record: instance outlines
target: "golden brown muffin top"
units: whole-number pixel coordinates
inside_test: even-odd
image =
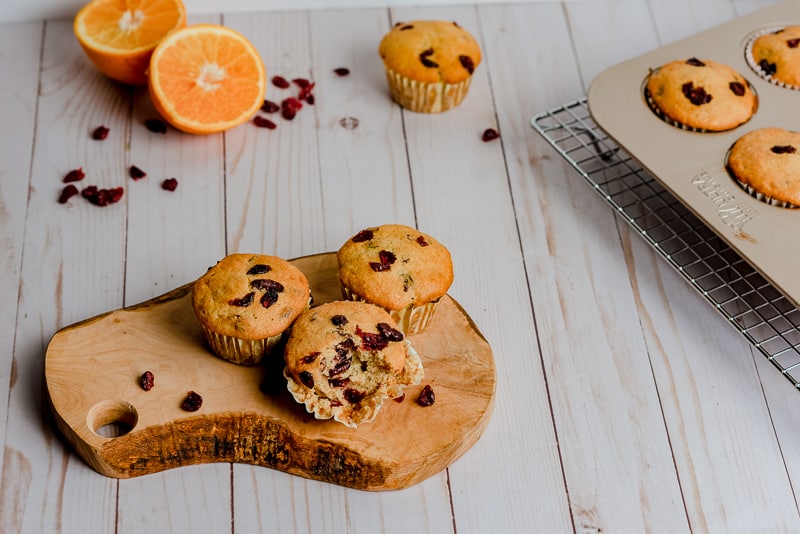
[[[249,340],[262,339],[276,335],[286,330],[300,313],[307,308],[310,297],[309,281],[300,270],[286,260],[275,256],[239,253],[226,256],[210,269],[194,283],[192,299],[195,313],[203,326],[220,334]]]
[[[687,60],[675,60],[656,69],[648,77],[646,88],[653,104],[670,119],[690,128],[708,131],[722,131],[731,129],[749,120],[757,108],[757,98],[747,81],[740,73],[728,66],[708,59],[691,58]]]
[[[454,279],[452,260],[448,249],[433,237],[414,228],[397,224],[388,224],[362,230],[344,243],[337,253],[338,277],[341,284],[366,300],[390,310],[399,310],[411,305],[418,305],[437,300],[446,294]]]
[[[387,68],[401,75],[420,82],[429,83],[458,83],[470,77],[481,61],[481,52],[478,44],[471,34],[454,22],[429,20],[420,20],[398,23],[384,36],[379,46],[379,54]]]
[[[727,167],[733,177],[769,198],[796,206],[800,206],[800,133],[778,128],[761,128],[745,134],[735,142],[728,156]]]
[[[752,48],[752,55],[754,61],[762,72],[773,79],[800,88],[800,26],[790,26],[780,30],[760,36],[753,41]]]

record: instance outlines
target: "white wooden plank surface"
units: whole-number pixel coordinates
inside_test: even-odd
[[[530,116],[582,97],[592,79],[608,66],[770,4],[772,0],[650,1],[604,0],[584,2],[377,8],[193,15],[191,21],[220,21],[248,35],[264,58],[269,74],[315,80],[315,103],[268,131],[247,123],[222,135],[152,134],[141,123],[155,114],[145,90],[124,88],[95,73],[76,44],[67,19],[0,26],[0,237],[0,418],[4,451],[0,461],[0,532],[459,532],[793,532],[800,523],[795,487],[800,481],[800,437],[796,390],[626,225],[529,126]],[[66,447],[47,417],[42,361],[48,339],[58,328],[93,315],[154,297],[193,279],[227,252],[254,250],[290,257],[334,250],[356,230],[386,221],[416,225],[447,243],[456,262],[456,279],[450,294],[466,308],[495,350],[498,386],[493,417],[482,439],[450,468],[410,489],[373,494],[311,481],[264,468],[224,464],[189,467],[121,482],[97,475]],[[405,112],[389,101],[376,44],[394,22],[421,18],[456,20],[479,38],[485,55],[466,100],[457,110],[436,116]],[[64,173],[81,165],[87,172],[86,183],[127,188],[122,203],[99,209],[76,197],[65,206],[55,203]],[[112,129],[105,142],[93,142],[88,135],[100,123]],[[126,175],[131,163],[148,171],[146,179],[134,183]],[[159,182],[170,175],[180,179],[177,192],[162,191]],[[481,131],[496,127],[503,137],[492,143],[480,142]],[[278,102],[292,92],[270,87],[266,97]],[[349,67],[350,76],[336,77],[335,67]]]

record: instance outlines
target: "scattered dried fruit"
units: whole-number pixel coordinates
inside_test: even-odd
[[[705,89],[701,86],[695,88],[692,81],[682,84],[682,91],[685,97],[690,100],[691,103],[698,106],[708,103],[713,99],[712,95],[706,93]]]
[[[706,64],[700,60],[694,57],[687,59],[686,64],[687,64],[700,67],[706,66]]]
[[[181,408],[186,411],[192,412],[197,411],[201,408],[203,401],[202,397],[194,391],[190,391],[185,398],[181,404]]]
[[[425,67],[430,68],[438,68],[439,64],[429,59],[430,56],[434,54],[433,48],[430,48],[420,53],[419,58],[421,62]]]
[[[95,140],[105,140],[110,130],[106,127],[101,125],[94,129],[91,136]]]
[[[348,323],[348,320],[346,316],[339,314],[340,315],[335,315],[331,317],[331,321],[334,326],[342,326]]]
[[[288,81],[284,78],[281,76],[276,75],[272,77],[271,81],[274,86],[279,88],[284,89],[288,88],[290,85]]]
[[[145,391],[150,391],[154,386],[154,376],[152,372],[148,370],[143,373],[140,378],[140,384],[141,388]]]
[[[265,99],[263,104],[260,109],[266,113],[274,113],[280,110],[280,106],[276,103]]]
[[[435,395],[433,390],[430,385],[425,385],[420,392],[417,402],[420,406],[427,407],[433,405],[435,402]]]
[[[85,174],[81,166],[68,172],[64,177],[62,181],[65,183],[75,182],[83,180],[85,176]]]
[[[163,189],[170,192],[175,191],[178,185],[178,182],[176,178],[168,178],[163,181],[161,185],[162,189]]]
[[[265,264],[255,264],[247,271],[246,275],[257,275],[264,274],[270,271],[271,267]]]
[[[249,292],[244,296],[240,298],[235,298],[228,301],[228,305],[239,307],[246,307],[252,304],[255,296],[255,292]]]
[[[310,389],[314,387],[314,382],[313,377],[310,372],[306,371],[301,371],[299,374],[299,378],[301,382],[305,386]]]
[[[282,117],[287,120],[292,120],[296,114],[303,106],[302,102],[296,98],[290,97],[283,100],[281,104]]]
[[[85,188],[81,191],[81,196],[94,205],[102,207],[118,202],[122,197],[124,193],[124,189],[122,187],[103,189],[97,187],[97,186],[92,185]]]
[[[729,87],[733,93],[737,96],[744,96],[745,92],[745,87],[742,83],[735,81],[734,82],[730,82]]]
[[[271,129],[276,129],[277,125],[272,121],[266,118],[259,116],[254,116],[253,122],[257,127]]]
[[[416,238],[416,241],[419,245],[424,247],[429,245],[429,244],[425,239],[423,235],[421,235]]]
[[[131,165],[129,169],[129,174],[132,179],[137,180],[138,180],[145,177],[146,173],[141,169],[134,165]]]
[[[358,232],[355,236],[351,237],[353,242],[363,242],[371,240],[373,237],[373,231],[369,229],[365,229]]]
[[[785,145],[781,146],[780,145],[776,146],[773,146],[771,149],[772,152],[778,154],[793,154],[797,152],[797,150],[794,146],[790,145]]]
[[[333,70],[334,73],[339,76],[342,77],[346,76],[350,74],[350,70],[344,67],[340,67]]]
[[[775,63],[770,63],[767,59],[763,59],[759,62],[759,66],[764,73],[766,75],[770,76],[775,74],[777,69]]]
[[[292,80],[292,82],[302,89],[310,85],[310,81],[304,78],[296,78]]]
[[[459,55],[459,61],[464,68],[469,74],[473,74],[474,70],[474,63],[472,59],[468,56],[464,55]]]
[[[791,48],[797,48],[800,43],[800,38],[794,38],[786,41],[788,47]]]
[[[72,197],[78,194],[79,192],[77,188],[74,184],[67,184],[62,190],[59,197],[58,201],[60,204],[64,204]]]
[[[481,138],[483,142],[488,142],[496,139],[500,137],[498,131],[492,128],[487,128],[482,134]]]

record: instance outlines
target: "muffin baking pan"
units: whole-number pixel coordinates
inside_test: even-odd
[[[782,2],[607,69],[594,79],[587,95],[588,109],[594,122],[635,159],[674,196],[797,306],[800,301],[800,254],[793,245],[800,230],[800,209],[790,209],[769,205],[751,196],[730,177],[725,167],[726,154],[735,141],[747,132],[764,127],[778,127],[797,131],[800,127],[800,91],[776,85],[762,78],[751,68],[746,59],[746,48],[753,36],[768,29],[800,23],[800,13],[797,0]],[[746,123],[726,132],[706,133],[680,129],[659,119],[645,102],[642,89],[644,81],[652,69],[676,59],[687,59],[693,57],[713,60],[726,64],[739,71],[753,87],[759,98],[759,106],[753,117]]]

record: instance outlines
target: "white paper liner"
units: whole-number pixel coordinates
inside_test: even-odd
[[[333,406],[330,399],[317,396],[315,391],[295,382],[285,366],[283,373],[287,381],[287,388],[297,403],[304,404],[306,411],[319,420],[333,419],[351,428],[356,428],[359,424],[372,422],[378,414],[384,402],[389,399],[400,398],[403,394],[406,386],[419,384],[424,376],[424,371],[421,359],[409,341],[404,339],[407,351],[405,366],[398,383],[387,386],[384,391],[379,390],[360,402],[362,410],[358,412],[358,420],[353,419],[344,406]]]
[[[789,25],[781,25],[766,28],[753,33],[747,40],[744,51],[745,59],[749,67],[761,78],[776,86],[792,90],[800,90],[800,86],[795,85],[784,82],[764,72],[753,56],[752,50],[754,41],[760,36],[770,34],[787,27]]]
[[[411,335],[416,334],[424,330],[433,318],[439,299],[435,301],[415,305],[411,304],[404,308],[399,310],[384,308],[396,323],[398,329],[406,335]],[[359,301],[377,305],[377,304],[356,293],[345,286],[341,286],[342,294],[344,299],[352,301]]]
[[[215,332],[201,325],[206,337],[208,343],[214,354],[223,359],[237,364],[250,366],[259,364],[265,355],[269,355],[275,347],[279,345],[283,337],[283,333],[263,339],[250,340],[223,335]]]
[[[387,68],[386,75],[392,98],[404,108],[414,112],[429,113],[438,113],[446,111],[459,105],[468,92],[472,76],[470,76],[463,81],[455,84],[450,84],[442,82],[432,83],[419,82],[403,76],[392,70]]]

